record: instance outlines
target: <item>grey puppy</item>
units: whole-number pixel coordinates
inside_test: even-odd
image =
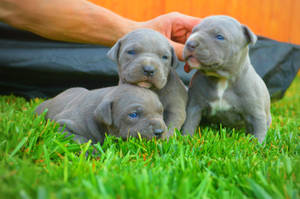
[[[93,143],[99,142],[102,143],[105,138],[105,133],[126,139],[129,136],[138,137],[138,132],[143,138],[150,139],[154,137],[160,138],[168,130],[163,120],[163,107],[156,94],[149,90],[131,85],[125,85],[103,88],[90,91],[84,88],[72,88],[65,91],[53,98],[44,102],[37,107],[36,111],[39,115],[47,108],[46,118],[57,121],[61,126],[65,126],[65,131],[70,135],[75,134],[74,140],[83,143],[91,139]]]
[[[164,109],[164,119],[167,126],[171,127],[168,134],[164,134],[166,138],[173,134],[175,128],[180,129],[185,121],[186,115],[185,111],[187,100],[187,90],[175,71],[178,61],[173,48],[165,37],[158,32],[150,29],[138,29],[127,34],[116,43],[107,54],[109,58],[118,64],[119,76],[119,84],[132,84],[147,88],[152,90],[158,94],[159,98],[163,105]]]
[[[248,51],[248,44],[255,44],[257,38],[249,28],[241,24],[235,19],[228,16],[211,16],[206,18],[193,29],[192,33],[186,42],[184,50],[184,57],[187,62],[185,69],[188,72],[192,68],[199,69],[192,78],[188,94],[189,98],[187,108],[187,118],[183,127],[183,133],[193,135],[196,128],[202,118],[211,123],[221,123],[225,126],[234,127],[246,127],[247,132],[255,135],[260,143],[264,140],[267,131],[271,123],[270,104],[270,97],[266,85],[256,72],[250,62]]]

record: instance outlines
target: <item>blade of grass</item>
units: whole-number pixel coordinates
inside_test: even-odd
[[[27,137],[24,137],[20,142],[9,156],[9,158],[12,158],[21,148],[26,142],[28,139]]]

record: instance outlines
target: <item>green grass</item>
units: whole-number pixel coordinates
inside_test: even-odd
[[[116,138],[109,137],[102,146],[86,144],[79,145],[58,133],[58,127],[55,123],[44,120],[42,116],[37,117],[32,113],[34,109],[42,100],[37,99],[27,103],[23,98],[11,96],[0,96],[0,199],[21,198],[90,198],[149,198],[153,199],[162,198],[176,198],[180,199],[195,198],[299,198],[300,192],[300,105],[300,78],[298,77],[289,89],[283,100],[272,104],[273,122],[267,136],[265,145],[261,145],[242,132],[231,129],[206,127],[201,129],[201,133],[193,137],[182,137],[179,132],[168,141],[148,141],[136,139],[130,139],[126,142]],[[87,151],[90,155],[86,156]]]

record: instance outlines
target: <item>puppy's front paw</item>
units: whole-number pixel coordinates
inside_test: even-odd
[[[181,134],[187,136],[188,135],[193,136],[195,132],[195,129],[193,128],[184,126],[181,131],[183,133]]]

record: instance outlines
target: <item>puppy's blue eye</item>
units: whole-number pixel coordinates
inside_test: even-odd
[[[131,55],[135,55],[136,53],[136,51],[134,50],[128,50],[127,53]]]
[[[162,55],[162,59],[168,59],[168,56],[164,55],[163,57]]]
[[[215,37],[219,40],[224,40],[224,36],[223,36],[219,34],[220,35],[218,35]]]
[[[138,117],[138,113],[136,112],[131,112],[133,113],[129,113],[128,116],[131,118],[137,118]]]

